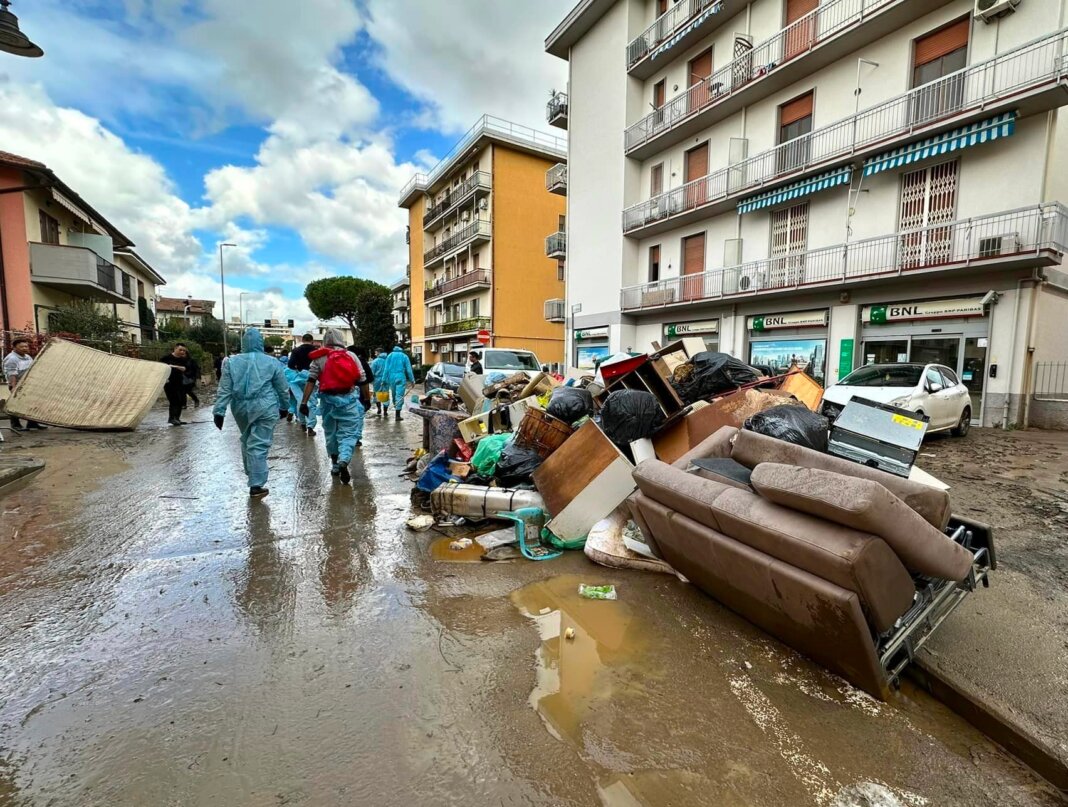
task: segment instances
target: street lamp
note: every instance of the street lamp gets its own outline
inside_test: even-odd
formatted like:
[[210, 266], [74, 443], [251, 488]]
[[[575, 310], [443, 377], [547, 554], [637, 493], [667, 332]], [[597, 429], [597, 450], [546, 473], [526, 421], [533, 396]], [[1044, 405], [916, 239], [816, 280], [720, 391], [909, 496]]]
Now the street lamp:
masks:
[[244, 297], [254, 295], [250, 292], [243, 292], [239, 294], [239, 315], [242, 333], [243, 333], [247, 322], [247, 317], [243, 302]]
[[29, 39], [20, 31], [17, 17], [9, 10], [10, 0], [0, 0], [0, 50], [14, 55], [28, 57], [43, 57], [43, 50]]
[[219, 244], [220, 283], [221, 285], [221, 302], [223, 326], [223, 341], [224, 355], [228, 354], [227, 333], [228, 329], [227, 324], [225, 304], [225, 281], [223, 255], [223, 247], [235, 247], [236, 244], [225, 242]]

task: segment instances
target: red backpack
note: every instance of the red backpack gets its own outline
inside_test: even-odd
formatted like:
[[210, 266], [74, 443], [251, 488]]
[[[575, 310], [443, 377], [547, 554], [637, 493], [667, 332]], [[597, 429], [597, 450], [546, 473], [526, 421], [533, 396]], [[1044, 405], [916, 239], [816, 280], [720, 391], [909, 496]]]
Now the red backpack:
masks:
[[347, 349], [336, 349], [322, 348], [311, 353], [310, 358], [315, 359], [325, 355], [326, 359], [325, 365], [319, 377], [320, 392], [328, 394], [348, 394], [361, 379], [362, 373], [358, 360]]

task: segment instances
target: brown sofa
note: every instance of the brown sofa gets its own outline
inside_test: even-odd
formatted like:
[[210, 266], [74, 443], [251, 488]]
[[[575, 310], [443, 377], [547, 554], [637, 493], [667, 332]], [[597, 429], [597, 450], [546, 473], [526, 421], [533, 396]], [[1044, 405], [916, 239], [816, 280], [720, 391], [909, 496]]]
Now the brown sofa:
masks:
[[[639, 490], [630, 499], [630, 510], [651, 548], [685, 577], [720, 602], [873, 695], [882, 698], [936, 621], [931, 616], [953, 608], [994, 563], [989, 528], [952, 517], [947, 493], [859, 465], [747, 431], [725, 427], [671, 466], [653, 459], [639, 465], [634, 475]], [[733, 460], [752, 471], [748, 489], [733, 479], [718, 479], [716, 468], [695, 468], [695, 460]]]

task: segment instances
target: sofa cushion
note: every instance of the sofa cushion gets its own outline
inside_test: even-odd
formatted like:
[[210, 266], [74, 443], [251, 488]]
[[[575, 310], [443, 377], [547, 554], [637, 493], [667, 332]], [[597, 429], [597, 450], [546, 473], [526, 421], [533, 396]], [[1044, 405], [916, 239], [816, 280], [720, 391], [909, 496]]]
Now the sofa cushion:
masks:
[[736, 488], [752, 491], [750, 480], [752, 471], [747, 467], [730, 458], [701, 458], [693, 460], [688, 472], [703, 478]]
[[950, 499], [946, 492], [875, 469], [748, 431], [742, 431], [735, 434], [730, 456], [750, 468], [756, 468], [759, 464], [768, 462], [833, 471], [847, 476], [874, 481], [880, 483], [939, 531], [944, 530], [950, 517]]
[[825, 470], [774, 463], [762, 463], [755, 468], [752, 475], [753, 486], [763, 498], [800, 512], [810, 514], [847, 527], [877, 535], [886, 541], [909, 570], [924, 575], [958, 581], [966, 576], [972, 564], [972, 554], [931, 525], [878, 482], [851, 477]]
[[727, 458], [731, 456], [731, 442], [739, 432], [739, 428], [727, 426], [718, 430], [712, 435], [704, 440], [671, 465], [684, 470], [689, 467], [693, 459], [702, 458]]
[[650, 498], [701, 523], [718, 528], [711, 506], [718, 496], [730, 488], [724, 484], [702, 478], [682, 471], [657, 460], [647, 460], [638, 465], [632, 476], [640, 491]]

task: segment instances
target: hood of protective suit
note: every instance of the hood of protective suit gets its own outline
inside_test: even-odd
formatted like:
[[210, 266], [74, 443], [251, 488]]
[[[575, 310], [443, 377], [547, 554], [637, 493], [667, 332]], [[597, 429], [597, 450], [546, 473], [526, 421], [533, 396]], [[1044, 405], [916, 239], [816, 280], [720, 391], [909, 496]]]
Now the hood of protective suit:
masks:
[[403, 348], [398, 345], [393, 348], [393, 352], [402, 353], [403, 353]]
[[325, 346], [345, 348], [346, 346], [344, 338], [340, 330], [333, 328], [326, 330], [323, 340], [324, 347]]
[[244, 333], [241, 340], [242, 344], [243, 353], [264, 352], [264, 339], [261, 332], [255, 328], [249, 328]]

